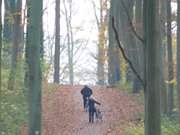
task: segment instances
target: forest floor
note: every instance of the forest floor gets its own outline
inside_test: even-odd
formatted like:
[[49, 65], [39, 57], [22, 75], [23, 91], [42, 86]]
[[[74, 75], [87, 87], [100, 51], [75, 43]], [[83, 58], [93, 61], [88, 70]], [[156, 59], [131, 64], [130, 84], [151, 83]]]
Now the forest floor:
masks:
[[115, 90], [111, 88], [101, 87], [96, 86], [92, 87], [93, 91], [93, 95], [97, 101], [98, 101], [102, 104], [99, 107], [103, 114], [103, 121], [97, 121], [93, 124], [88, 124], [88, 114], [83, 108], [82, 101], [82, 97], [80, 91], [83, 86], [71, 86], [66, 85], [57, 87], [55, 91], [49, 94], [44, 96], [43, 101], [43, 135], [123, 135], [124, 130], [128, 123], [129, 122], [135, 120], [137, 116], [136, 115], [137, 113], [142, 111], [143, 108], [135, 101], [135, 96], [126, 92]]
[[62, 85], [59, 86], [51, 92], [44, 94], [43, 99], [43, 122], [42, 128], [43, 132], [42, 135], [125, 135], [125, 130], [129, 122], [135, 122], [138, 118], [138, 112], [143, 112], [143, 107], [137, 102], [135, 94], [131, 94], [127, 92], [104, 87], [96, 86], [91, 87], [93, 91], [93, 95], [97, 101], [101, 102], [101, 106], [98, 106], [102, 112], [103, 116], [103, 121], [97, 121], [93, 124], [88, 124], [88, 113], [83, 109], [82, 98], [80, 91], [84, 86], [78, 86]]

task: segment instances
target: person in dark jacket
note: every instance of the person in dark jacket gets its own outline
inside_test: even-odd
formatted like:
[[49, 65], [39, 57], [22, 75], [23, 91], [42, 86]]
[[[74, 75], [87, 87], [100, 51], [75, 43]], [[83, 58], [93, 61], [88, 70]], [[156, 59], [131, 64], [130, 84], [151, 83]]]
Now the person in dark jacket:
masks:
[[88, 99], [92, 94], [92, 92], [93, 94], [92, 89], [90, 89], [86, 84], [83, 89], [82, 88], [81, 93], [83, 97], [83, 105], [85, 110], [86, 108], [86, 104]]
[[95, 104], [102, 105], [100, 103], [96, 101], [93, 97], [90, 97], [89, 100], [88, 104], [89, 106], [89, 123], [94, 123], [94, 115], [96, 111]]

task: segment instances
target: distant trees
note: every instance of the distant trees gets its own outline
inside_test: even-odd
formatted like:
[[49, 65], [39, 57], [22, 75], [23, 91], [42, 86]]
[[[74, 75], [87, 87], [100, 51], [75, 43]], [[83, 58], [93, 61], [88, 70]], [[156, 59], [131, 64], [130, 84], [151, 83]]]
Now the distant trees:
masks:
[[[144, 0], [143, 3], [143, 12], [144, 34], [144, 39], [146, 40], [143, 40], [144, 46], [144, 50], [143, 50], [145, 55], [144, 68], [144, 82], [143, 87], [144, 85], [145, 103], [145, 135], [159, 135], [161, 134], [160, 127], [160, 34], [159, 5], [159, 1], [157, 0]], [[109, 31], [109, 37], [111, 37], [109, 40], [109, 43], [113, 43], [110, 40], [113, 40], [114, 42], [118, 42], [120, 44], [119, 38], [117, 34], [117, 31], [113, 30], [116, 34], [116, 35], [115, 39], [112, 38], [113, 31], [110, 29], [112, 24], [112, 20], [113, 16], [116, 20], [116, 21], [114, 25], [116, 24], [117, 30], [121, 30], [119, 29], [123, 27], [118, 28], [120, 21], [119, 23], [119, 18], [123, 19], [123, 17], [121, 16], [117, 16], [117, 14], [113, 14], [112, 15], [113, 11], [117, 11], [118, 7], [114, 5], [119, 5], [126, 6], [125, 3], [121, 3], [121, 4], [116, 1], [111, 0], [111, 4], [110, 13], [110, 18], [109, 22], [110, 26]], [[126, 16], [129, 13], [126, 7], [123, 8], [126, 8]], [[110, 63], [110, 64], [115, 66], [116, 63]], [[132, 55], [132, 53], [126, 52], [127, 54]], [[109, 44], [109, 49], [112, 45], [113, 44]], [[131, 48], [129, 45], [127, 49]], [[126, 25], [129, 22], [125, 22]], [[122, 49], [124, 48], [120, 47], [122, 51]], [[128, 21], [131, 21], [130, 18]], [[141, 80], [138, 77], [139, 81]], [[127, 43], [129, 42], [125, 42], [123, 43]], [[132, 38], [130, 35], [129, 38], [131, 37]], [[110, 54], [109, 57], [111, 57]], [[130, 7], [129, 5], [128, 8]], [[131, 44], [133, 43], [132, 41]]]
[[[143, 78], [143, 65], [144, 61], [143, 56], [144, 55], [143, 50], [144, 46], [142, 43], [142, 1], [138, 0], [133, 2], [131, 1], [125, 1], [121, 0], [119, 1], [115, 1], [111, 0], [111, 7], [113, 7], [113, 3], [115, 8], [115, 9], [110, 10], [110, 17], [113, 11], [113, 15], [116, 19], [116, 25], [118, 29], [119, 37], [122, 43], [124, 49], [129, 59], [130, 59], [141, 78]], [[115, 56], [115, 59], [119, 59], [119, 60], [115, 60], [115, 63], [113, 64], [112, 56], [110, 54], [113, 42], [114, 38], [110, 31], [111, 29], [111, 20], [109, 20], [109, 41], [108, 58], [112, 62], [108, 64], [108, 77], [109, 83], [116, 82], [116, 83], [120, 80], [120, 75], [122, 71], [123, 70], [125, 70], [126, 74], [125, 78], [128, 83], [132, 83], [133, 85], [133, 92], [138, 92], [141, 88], [142, 90], [142, 85], [138, 78], [134, 75], [131, 69], [128, 65], [125, 68], [120, 70], [120, 66], [122, 68], [123, 65], [122, 60], [120, 62], [120, 55], [119, 56]], [[112, 54], [117, 55], [118, 55], [118, 50], [119, 49], [113, 49], [117, 51]], [[114, 67], [114, 71], [116, 66], [116, 72], [114, 72], [114, 76], [112, 71], [114, 65]], [[116, 8], [116, 6], [120, 7], [121, 8]], [[114, 46], [117, 47], [115, 42]], [[112, 81], [113, 79], [117, 81]], [[134, 22], [135, 20], [135, 24], [134, 26]], [[124, 77], [121, 76], [123, 79]], [[135, 11], [134, 9], [135, 6]]]

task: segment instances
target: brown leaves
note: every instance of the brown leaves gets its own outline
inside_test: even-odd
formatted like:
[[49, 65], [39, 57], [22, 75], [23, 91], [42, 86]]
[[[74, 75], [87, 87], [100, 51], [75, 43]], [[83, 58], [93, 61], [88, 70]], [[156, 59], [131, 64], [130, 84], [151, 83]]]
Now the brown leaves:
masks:
[[43, 97], [43, 119], [42, 123], [43, 135], [123, 135], [123, 131], [128, 122], [134, 118], [134, 113], [137, 112], [142, 111], [142, 107], [135, 102], [133, 95], [121, 91], [110, 89], [112, 88], [100, 87], [96, 86], [92, 87], [95, 99], [101, 103], [101, 106], [97, 107], [102, 111], [103, 117], [103, 122], [95, 121], [94, 125], [88, 123], [88, 113], [84, 111], [83, 107], [82, 98], [80, 92], [82, 86], [61, 86], [54, 90], [50, 94]]

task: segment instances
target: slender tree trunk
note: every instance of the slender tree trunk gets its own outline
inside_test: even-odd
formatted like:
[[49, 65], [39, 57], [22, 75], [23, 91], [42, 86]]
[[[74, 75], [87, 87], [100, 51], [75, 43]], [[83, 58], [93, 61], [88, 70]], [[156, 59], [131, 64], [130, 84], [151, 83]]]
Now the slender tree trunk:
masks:
[[[1, 54], [2, 56], [2, 11], [1, 13], [2, 5], [2, 0], [0, 0], [0, 95], [1, 97], [1, 71], [2, 65], [1, 64], [2, 58]], [[2, 98], [0, 98], [0, 99], [1, 99]]]
[[68, 54], [68, 60], [69, 76], [69, 80], [70, 84], [73, 84], [74, 82], [74, 71], [73, 58], [74, 46], [73, 35], [71, 23], [72, 19], [72, 0], [69, 1], [69, 13], [68, 15], [68, 10], [66, 6], [65, 0], [63, 2], [65, 10], [66, 23], [67, 33], [67, 38]]
[[13, 9], [14, 13], [13, 18], [13, 40], [12, 53], [11, 64], [11, 68], [9, 76], [8, 89], [13, 90], [14, 88], [15, 81], [17, 68], [17, 64], [20, 57], [20, 48], [22, 48], [22, 36], [21, 19], [21, 12], [22, 4], [22, 0], [18, 0], [17, 3], [12, 4], [14, 5]]
[[179, 113], [178, 111], [179, 116], [178, 114], [179, 122], [180, 124], [180, 0], [177, 0], [178, 7], [177, 10], [177, 53], [176, 51], [177, 55], [177, 69], [176, 67], [177, 71], [177, 99], [178, 109]]
[[172, 46], [172, 38], [171, 34], [172, 36], [171, 27], [171, 0], [167, 0], [167, 45], [168, 61], [168, 115], [171, 115], [173, 110], [174, 104], [174, 99], [173, 92], [174, 86], [172, 82], [173, 78], [174, 80], [173, 64]]
[[[24, 96], [25, 94], [28, 99], [28, 103], [29, 102], [29, 98], [28, 93], [29, 95], [28, 91], [29, 92], [28, 90], [29, 86], [29, 67], [28, 69], [29, 63], [29, 53], [30, 55], [29, 49], [30, 51], [28, 44], [29, 44], [28, 41], [28, 35], [30, 27], [31, 26], [27, 25], [26, 26], [27, 31], [26, 29], [26, 34], [25, 49], [25, 68], [24, 83], [25, 88], [24, 91]], [[30, 16], [30, 0], [26, 0], [26, 5], [27, 9], [26, 13], [27, 11], [27, 19], [26, 17], [27, 20], [25, 21], [29, 22]]]
[[[143, 49], [144, 45], [140, 40], [136, 38], [135, 43], [135, 47], [134, 49], [135, 53], [136, 54], [132, 55], [137, 57], [134, 57], [134, 62], [135, 64], [133, 65], [136, 65], [136, 69], [141, 77], [142, 79], [144, 75], [143, 71], [144, 67], [143, 68], [144, 62], [143, 63], [144, 59], [144, 54]], [[135, 27], [138, 34], [142, 37], [143, 33], [142, 24], [142, 0], [136, 0], [135, 7], [135, 26], [137, 27]], [[140, 89], [144, 89], [143, 88], [139, 80], [136, 76], [134, 76], [133, 81], [133, 92], [139, 92]]]
[[104, 85], [105, 81], [105, 66], [104, 68], [106, 59], [105, 57], [106, 39], [107, 26], [107, 22], [108, 6], [107, 8], [108, 1], [104, 0], [100, 0], [100, 19], [96, 21], [99, 23], [97, 24], [98, 28], [98, 34], [99, 32], [98, 41], [98, 51], [97, 68], [97, 72], [98, 84], [103, 85]]
[[[128, 22], [133, 21], [133, 17], [134, 13], [133, 11], [134, 1], [128, 0], [120, 0], [120, 17], [119, 15], [120, 23], [120, 29], [119, 27], [121, 41], [122, 41], [124, 49], [128, 57], [132, 62], [134, 64], [136, 57], [137, 59], [135, 51], [136, 48], [134, 44], [135, 40], [134, 36], [130, 28], [131, 28], [130, 23]], [[130, 67], [128, 66], [127, 65], [126, 80], [128, 82], [133, 82], [134, 75]]]
[[30, 1], [29, 2], [30, 7], [29, 12], [29, 18], [27, 32], [27, 44], [28, 48], [27, 52], [28, 64], [28, 70], [29, 72], [28, 77], [29, 84], [28, 82], [29, 96], [29, 135], [41, 135], [41, 79], [42, 81], [41, 75], [40, 56], [41, 37], [42, 13], [42, 0], [32, 0]]
[[160, 27], [161, 31], [161, 50], [160, 55], [161, 53], [161, 58], [160, 63], [162, 68], [160, 70], [161, 76], [160, 74], [161, 80], [161, 85], [160, 94], [161, 96], [160, 95], [161, 101], [160, 99], [161, 103], [161, 112], [165, 114], [167, 113], [167, 91], [165, 81], [164, 69], [165, 53], [166, 42], [164, 42], [166, 38], [166, 25], [165, 27], [166, 19], [166, 0], [160, 0], [160, 15], [161, 23]]
[[[109, 23], [108, 32], [109, 38], [108, 55], [108, 81], [109, 85], [115, 85], [119, 80], [120, 82], [120, 54], [119, 49], [117, 45], [114, 33], [112, 27], [112, 21], [110, 18]], [[110, 5], [110, 16], [109, 18], [115, 17], [117, 21], [116, 22], [118, 30], [120, 26], [119, 19], [119, 8], [118, 8], [120, 4], [118, 3], [121, 1], [115, 1], [111, 0]]]
[[55, 83], [59, 83], [60, 75], [59, 76], [60, 72], [60, 0], [56, 0], [56, 4], [55, 13], [56, 14], [55, 23], [56, 28], [55, 29], [55, 49], [54, 64], [54, 81]]
[[69, 26], [70, 30], [69, 28], [70, 32], [70, 42], [71, 40], [70, 49], [70, 56], [69, 63], [70, 61], [69, 65], [70, 64], [69, 70], [70, 68], [70, 84], [74, 84], [74, 59], [73, 61], [74, 57], [74, 42], [73, 33], [71, 21], [70, 19]]
[[12, 41], [12, 32], [13, 34], [12, 30], [13, 32], [12, 27], [12, 21], [10, 21], [10, 19], [12, 15], [12, 4], [13, 0], [4, 0], [5, 11], [4, 16], [4, 23], [3, 34], [3, 38], [7, 41], [9, 42]]
[[145, 135], [160, 135], [160, 84], [160, 66], [159, 62], [160, 58], [160, 43], [159, 38], [160, 40], [159, 17], [159, 0], [144, 0], [143, 3], [144, 13], [143, 17], [144, 25], [145, 48], [145, 52], [146, 58], [145, 56], [146, 63], [145, 68], [146, 66], [145, 73], [145, 78], [146, 82], [145, 91]]
[[[1, 75], [2, 65], [1, 60], [2, 62], [2, 55], [1, 57], [2, 53], [2, 11], [1, 13], [2, 9], [2, 0], [0, 0], [0, 115], [1, 113], [2, 108], [1, 110], [2, 106], [1, 105], [2, 100], [1, 102], [2, 96], [2, 82]], [[0, 122], [2, 119], [1, 114], [0, 116]], [[1, 127], [2, 127], [1, 123], [0, 126]]]
[[[41, 42], [40, 51], [41, 61], [43, 62], [44, 60], [44, 43], [43, 45], [44, 40], [44, 36], [43, 27], [43, 23], [42, 23], [40, 28], [41, 30]], [[43, 64], [43, 63], [42, 63], [42, 64]]]

